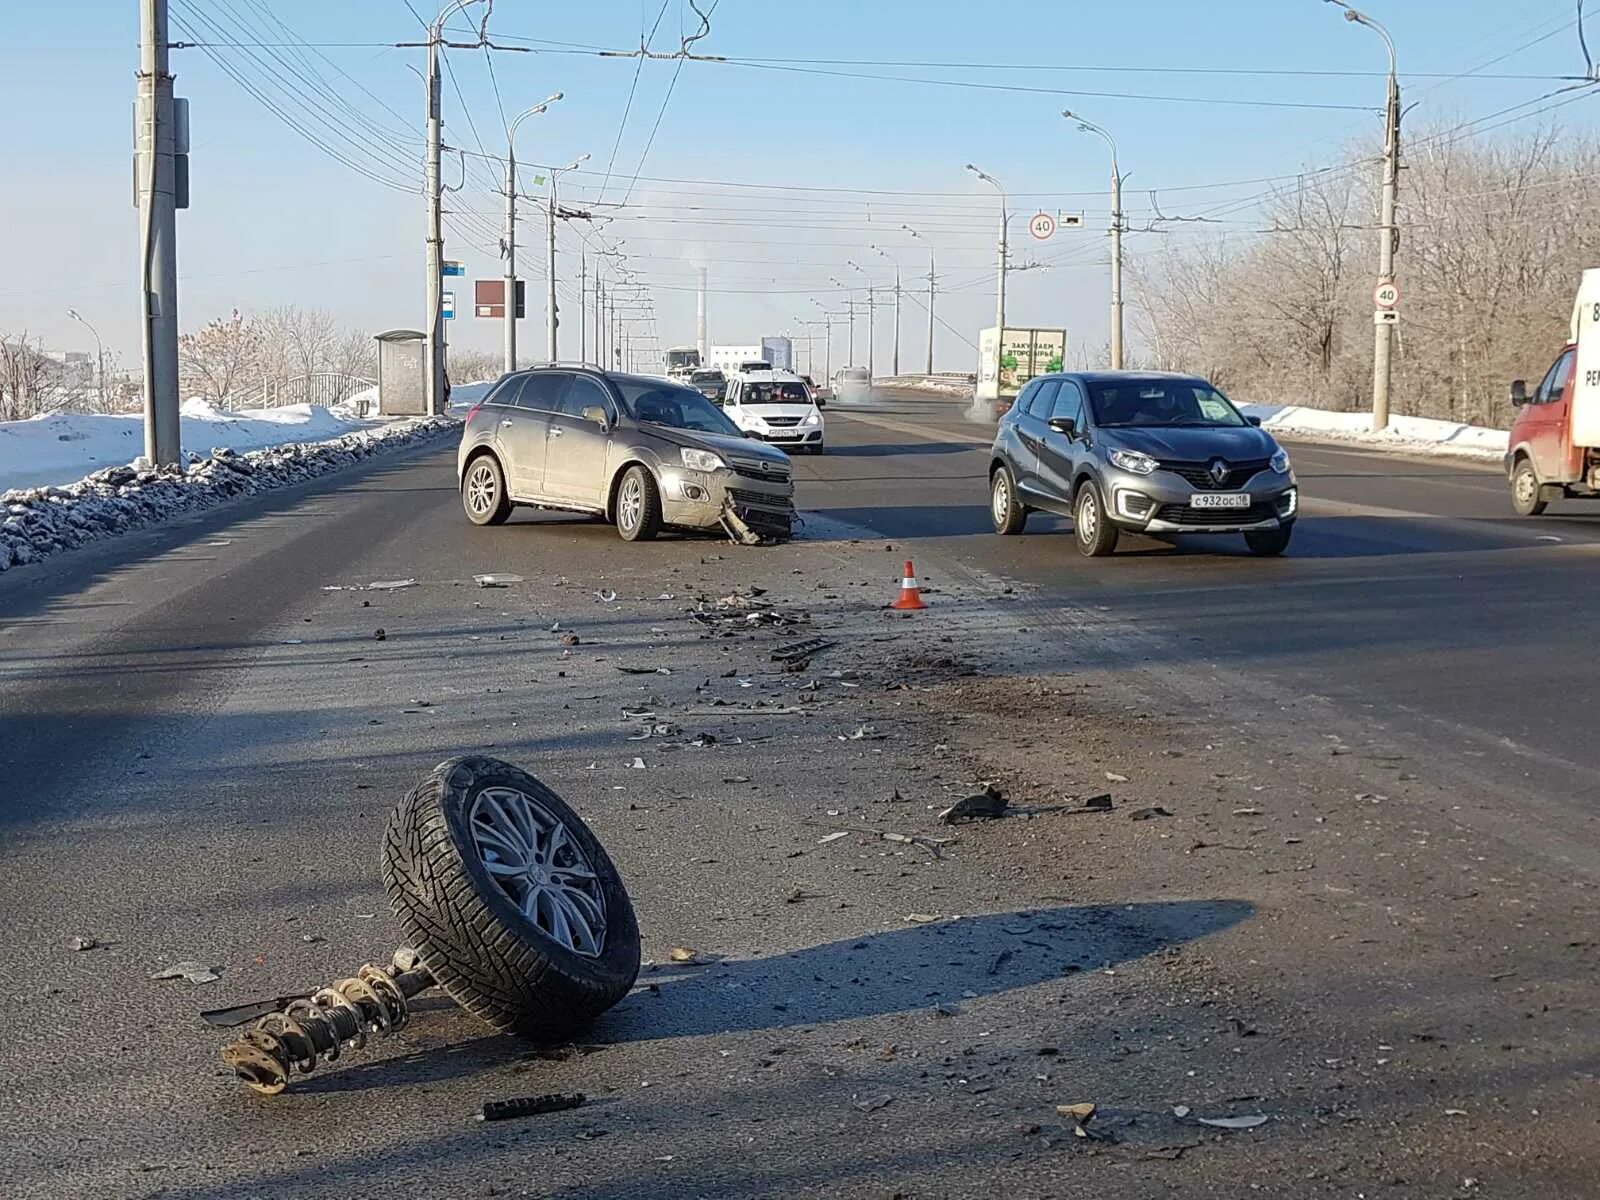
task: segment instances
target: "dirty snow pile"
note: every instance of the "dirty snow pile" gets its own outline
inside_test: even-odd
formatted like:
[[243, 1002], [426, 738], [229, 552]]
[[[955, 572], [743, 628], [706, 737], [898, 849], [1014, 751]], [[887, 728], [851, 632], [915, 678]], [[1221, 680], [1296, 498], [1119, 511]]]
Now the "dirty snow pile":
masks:
[[1264, 429], [1292, 437], [1350, 443], [1402, 452], [1499, 460], [1508, 449], [1508, 432], [1436, 419], [1392, 415], [1388, 427], [1382, 432], [1372, 431], [1370, 412], [1336, 412], [1299, 406], [1245, 405], [1240, 407], [1246, 415], [1261, 418]]
[[203, 509], [235, 496], [264, 491], [312, 478], [383, 452], [440, 435], [443, 431], [460, 427], [451, 417], [432, 417], [362, 428], [327, 440], [281, 444], [242, 453], [222, 446], [203, 459], [193, 454], [186, 469], [141, 470], [131, 466], [112, 466], [68, 485], [9, 490], [0, 495], [0, 571], [41, 560], [51, 554], [100, 537], [162, 522], [179, 514]]
[[[130, 463], [143, 452], [143, 415], [136, 413], [104, 415], [57, 413], [20, 421], [0, 422], [0, 490], [70, 483], [100, 468]], [[332, 410], [304, 405], [227, 412], [202, 399], [189, 399], [181, 407], [181, 445], [204, 452], [223, 446], [239, 453], [291, 442], [321, 441], [375, 426], [376, 422], [355, 418], [354, 404]]]
[[902, 375], [876, 378], [873, 382], [875, 386], [896, 386], [964, 399], [972, 399], [976, 387], [971, 378], [963, 375]]

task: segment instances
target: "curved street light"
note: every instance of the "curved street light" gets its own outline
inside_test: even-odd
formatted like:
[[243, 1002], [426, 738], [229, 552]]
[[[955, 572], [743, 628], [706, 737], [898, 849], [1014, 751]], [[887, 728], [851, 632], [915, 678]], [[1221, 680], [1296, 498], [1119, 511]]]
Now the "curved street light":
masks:
[[1121, 193], [1122, 176], [1120, 171], [1117, 144], [1111, 134], [1101, 126], [1070, 110], [1061, 110], [1065, 119], [1076, 122], [1079, 130], [1099, 135], [1107, 144], [1111, 154], [1111, 210], [1112, 224], [1110, 234], [1112, 244], [1111, 263], [1110, 355], [1112, 370], [1122, 370], [1124, 365], [1124, 332], [1122, 286], [1122, 237], [1124, 221]]
[[964, 168], [994, 187], [1000, 196], [1001, 206], [997, 258], [996, 316], [997, 338], [1003, 340], [1005, 317], [1008, 213], [1005, 189], [999, 181], [969, 162]]
[[935, 285], [935, 262], [932, 242], [907, 224], [902, 224], [901, 229], [909, 234], [913, 238], [924, 243], [928, 247], [929, 261], [928, 288], [928, 325], [926, 371], [929, 376], [933, 375], [935, 322], [934, 311]]
[[505, 190], [506, 208], [502, 255], [504, 262], [503, 285], [504, 329], [504, 369], [508, 372], [517, 370], [516, 320], [516, 200], [517, 196], [515, 144], [516, 132], [525, 119], [546, 113], [550, 105], [561, 100], [564, 93], [557, 92], [522, 111], [507, 126], [507, 153], [505, 163]]

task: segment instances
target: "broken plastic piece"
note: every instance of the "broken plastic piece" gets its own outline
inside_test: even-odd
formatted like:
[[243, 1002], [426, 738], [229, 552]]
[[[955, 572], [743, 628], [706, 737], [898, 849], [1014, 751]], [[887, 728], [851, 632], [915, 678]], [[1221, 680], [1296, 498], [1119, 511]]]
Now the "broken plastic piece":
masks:
[[478, 1119], [482, 1121], [495, 1121], [551, 1113], [573, 1109], [585, 1104], [586, 1096], [581, 1093], [566, 1094], [553, 1093], [541, 1095], [490, 1101], [485, 1102]]
[[489, 573], [474, 575], [474, 580], [480, 588], [503, 588], [515, 583], [524, 582], [523, 576], [509, 573]]

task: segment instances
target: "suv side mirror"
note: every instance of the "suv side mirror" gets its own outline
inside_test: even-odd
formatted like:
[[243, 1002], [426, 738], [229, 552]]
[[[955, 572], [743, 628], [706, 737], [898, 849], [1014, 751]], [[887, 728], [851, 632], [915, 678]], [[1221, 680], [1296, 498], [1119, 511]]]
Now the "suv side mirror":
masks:
[[1262, 427], [1262, 418], [1258, 416], [1245, 416], [1245, 420], [1248, 425], [1258, 428]]
[[1525, 379], [1515, 379], [1510, 386], [1510, 401], [1512, 405], [1519, 407], [1528, 403], [1527, 389]]
[[609, 432], [610, 428], [609, 419], [605, 409], [600, 406], [587, 406], [582, 411], [582, 418], [599, 426], [603, 432]]
[[1077, 423], [1075, 419], [1070, 417], [1051, 417], [1048, 422], [1049, 427], [1071, 438], [1077, 435]]

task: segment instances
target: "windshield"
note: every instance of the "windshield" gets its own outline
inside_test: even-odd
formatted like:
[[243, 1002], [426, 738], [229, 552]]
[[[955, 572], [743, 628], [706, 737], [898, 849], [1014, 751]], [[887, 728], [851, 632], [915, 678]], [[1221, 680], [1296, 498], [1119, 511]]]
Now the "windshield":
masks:
[[700, 363], [700, 357], [697, 349], [671, 349], [667, 351], [667, 363], [669, 368], [678, 367], [697, 367]]
[[795, 382], [753, 382], [746, 385], [740, 396], [741, 404], [810, 404], [810, 397], [803, 383]]
[[699, 392], [688, 388], [659, 381], [613, 377], [629, 413], [642, 424], [653, 424], [678, 429], [705, 433], [743, 436], [737, 426]]
[[1099, 427], [1240, 427], [1248, 423], [1226, 397], [1208, 384], [1192, 380], [1132, 379], [1087, 384], [1094, 424]]
[[724, 381], [724, 377], [721, 371], [695, 371], [691, 378], [693, 383], [700, 384], [720, 383]]
[[840, 371], [840, 378], [845, 381], [854, 382], [865, 382], [870, 378], [869, 373], [865, 368], [851, 368]]

